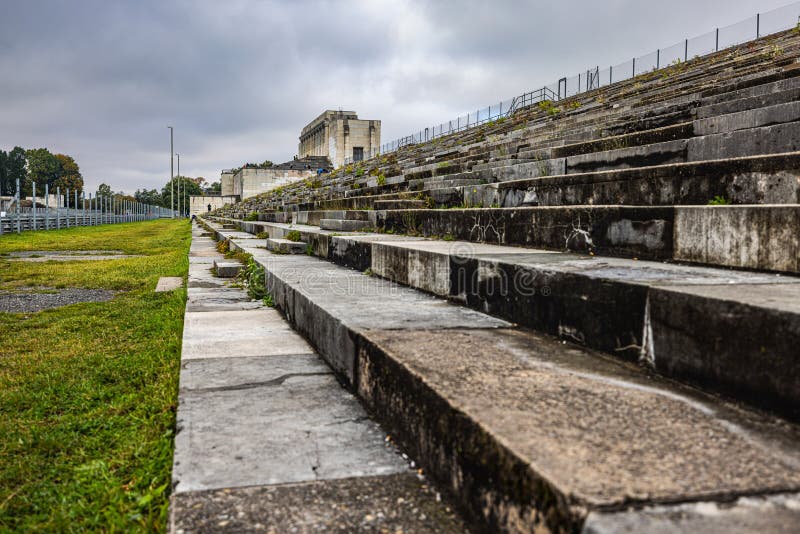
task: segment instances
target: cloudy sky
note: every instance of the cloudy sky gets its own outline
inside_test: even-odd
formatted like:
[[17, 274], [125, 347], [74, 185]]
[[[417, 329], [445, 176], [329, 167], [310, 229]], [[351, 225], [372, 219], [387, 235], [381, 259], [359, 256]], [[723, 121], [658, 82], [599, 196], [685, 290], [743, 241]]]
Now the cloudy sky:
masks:
[[383, 142], [576, 73], [592, 65], [607, 66], [789, 3], [785, 0], [561, 0], [557, 1], [419, 0], [302, 1], [236, 0], [219, 1], [1, 0], [0, 15], [0, 149], [45, 147], [76, 157], [90, 191], [103, 181], [117, 191], [161, 187], [169, 177], [169, 125], [175, 126], [175, 151], [181, 153], [181, 173], [218, 181], [220, 169], [251, 161], [285, 161], [295, 156], [300, 129], [326, 108], [355, 109], [361, 118], [382, 119]]

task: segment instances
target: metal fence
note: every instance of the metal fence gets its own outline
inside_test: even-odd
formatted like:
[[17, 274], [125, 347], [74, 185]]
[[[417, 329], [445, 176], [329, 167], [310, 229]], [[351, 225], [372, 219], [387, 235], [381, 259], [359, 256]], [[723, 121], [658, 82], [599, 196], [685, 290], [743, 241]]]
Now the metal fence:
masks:
[[381, 145], [380, 153], [391, 153], [405, 146], [423, 142], [478, 126], [487, 122], [510, 116], [515, 112], [547, 100], [555, 101], [622, 81], [667, 66], [710, 54], [748, 41], [793, 28], [800, 28], [800, 0], [786, 6], [752, 16], [744, 20], [690, 39], [685, 39], [672, 45], [601, 70], [598, 65], [572, 77], [565, 77], [540, 89], [529, 92], [493, 105], [422, 130]]
[[[175, 216], [177, 212], [163, 207], [140, 203], [117, 195], [87, 195], [83, 192], [67, 189], [63, 195], [58, 187], [54, 198], [49, 193], [49, 188], [45, 187], [45, 197], [41, 197], [37, 198], [35, 184], [33, 188], [32, 206], [24, 207], [20, 205], [19, 184], [17, 184], [17, 193], [0, 212], [0, 235], [13, 232], [20, 233], [24, 231], [51, 230], [81, 226], [90, 226], [148, 220]], [[41, 198], [44, 207], [36, 206]]]

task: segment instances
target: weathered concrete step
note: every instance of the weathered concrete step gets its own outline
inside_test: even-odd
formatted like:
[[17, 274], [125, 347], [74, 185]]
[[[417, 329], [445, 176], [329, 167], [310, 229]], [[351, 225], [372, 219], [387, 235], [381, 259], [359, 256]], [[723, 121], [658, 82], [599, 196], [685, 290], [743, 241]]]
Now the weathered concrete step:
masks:
[[260, 531], [281, 533], [286, 532], [434, 532], [444, 534], [463, 534], [469, 530], [450, 508], [437, 502], [437, 491], [412, 473], [372, 477], [359, 477], [254, 487], [202, 491], [179, 494], [173, 498], [173, 506], [181, 511], [180, 517], [172, 525], [171, 532], [241, 532]]
[[314, 249], [315, 254], [336, 263], [361, 270], [368, 268], [375, 274], [560, 337], [642, 363], [668, 376], [672, 376], [800, 420], [800, 364], [795, 357], [795, 345], [800, 344], [800, 278], [642, 261], [574, 255], [548, 251], [462, 242], [416, 240], [412, 237], [375, 234], [356, 236], [330, 236], [310, 227], [300, 231]]
[[242, 264], [238, 262], [228, 262], [219, 260], [215, 260], [213, 265], [217, 276], [221, 278], [234, 278], [238, 275], [242, 268]]
[[356, 220], [330, 219], [320, 219], [320, 228], [328, 230], [348, 232], [357, 231], [370, 227], [370, 223], [368, 221]]
[[[340, 372], [371, 410], [431, 476], [446, 484], [466, 515], [482, 529], [517, 531], [540, 529], [571, 531], [620, 519], [616, 512], [627, 506], [639, 507], [664, 503], [704, 503], [707, 508], [738, 497], [783, 492], [796, 493], [800, 485], [800, 454], [796, 428], [644, 374], [639, 369], [545, 337], [505, 326], [484, 315], [465, 316], [462, 308], [446, 305], [439, 307], [416, 291], [308, 257], [272, 256], [243, 241], [236, 243], [266, 267], [268, 288], [282, 311]], [[769, 526], [787, 518], [763, 514]], [[793, 520], [799, 513], [788, 506], [785, 510]]]
[[716, 197], [721, 197], [734, 204], [800, 204], [800, 152], [790, 153], [641, 167], [608, 171], [521, 178], [528, 170], [523, 166], [509, 168], [509, 173], [497, 177], [516, 176], [514, 180], [463, 188], [463, 198], [456, 198], [456, 205], [517, 207], [527, 205], [552, 206], [581, 204], [596, 205], [618, 204], [635, 205], [677, 205], [686, 204], [705, 205]]
[[319, 225], [322, 219], [358, 220], [361, 221], [368, 219], [368, 213], [364, 210], [317, 210], [313, 211], [302, 211], [296, 212], [293, 222], [299, 224]]
[[[187, 309], [184, 330], [170, 516], [170, 532], [225, 531], [313, 531], [352, 525], [357, 530], [389, 528], [413, 531], [465, 532], [465, 525], [438, 497], [434, 488], [415, 472], [355, 397], [342, 388], [329, 367], [274, 309], [246, 304], [230, 293], [246, 296], [244, 290], [218, 286], [203, 288], [207, 293], [216, 293], [216, 301], [205, 300], [205, 308]], [[209, 261], [221, 258], [210, 239], [199, 239], [195, 230], [190, 252], [190, 286], [207, 282]]]
[[414, 209], [422, 209], [426, 207], [426, 202], [423, 200], [378, 200], [374, 202], [374, 210]]
[[306, 250], [306, 243], [301, 241], [293, 241], [288, 239], [276, 238], [268, 238], [266, 242], [266, 246], [269, 251], [281, 254], [305, 254]]

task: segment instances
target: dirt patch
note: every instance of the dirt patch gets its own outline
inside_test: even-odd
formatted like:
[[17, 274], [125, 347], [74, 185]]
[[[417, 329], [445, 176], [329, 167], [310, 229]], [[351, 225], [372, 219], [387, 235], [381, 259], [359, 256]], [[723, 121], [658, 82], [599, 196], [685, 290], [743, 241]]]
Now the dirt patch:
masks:
[[38, 287], [12, 291], [6, 290], [0, 290], [0, 312], [15, 313], [25, 313], [36, 312], [82, 302], [102, 302], [110, 300], [116, 295], [116, 291], [98, 289], [66, 288], [59, 289]]
[[127, 255], [123, 251], [113, 250], [63, 250], [59, 251], [23, 251], [13, 252], [3, 255], [2, 257], [11, 261], [40, 262], [53, 261], [93, 261], [139, 257], [139, 255]]

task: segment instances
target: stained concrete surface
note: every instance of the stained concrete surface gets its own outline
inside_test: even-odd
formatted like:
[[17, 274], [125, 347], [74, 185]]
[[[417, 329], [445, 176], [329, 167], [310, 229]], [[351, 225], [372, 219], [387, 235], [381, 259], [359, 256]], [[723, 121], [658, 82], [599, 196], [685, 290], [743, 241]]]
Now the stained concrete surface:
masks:
[[[173, 494], [171, 506], [171, 531], [178, 532], [230, 530], [307, 531], [310, 525], [393, 525], [413, 532], [416, 525], [430, 526], [432, 531], [455, 532], [463, 530], [451, 512], [410, 469], [408, 463], [352, 394], [342, 387], [331, 370], [304, 339], [294, 332], [276, 310], [248, 300], [244, 290], [222, 283], [216, 286], [210, 273], [213, 242], [199, 237], [197, 228], [190, 251], [189, 298], [185, 320], [173, 472]], [[400, 506], [403, 501], [415, 503], [411, 507]]]

